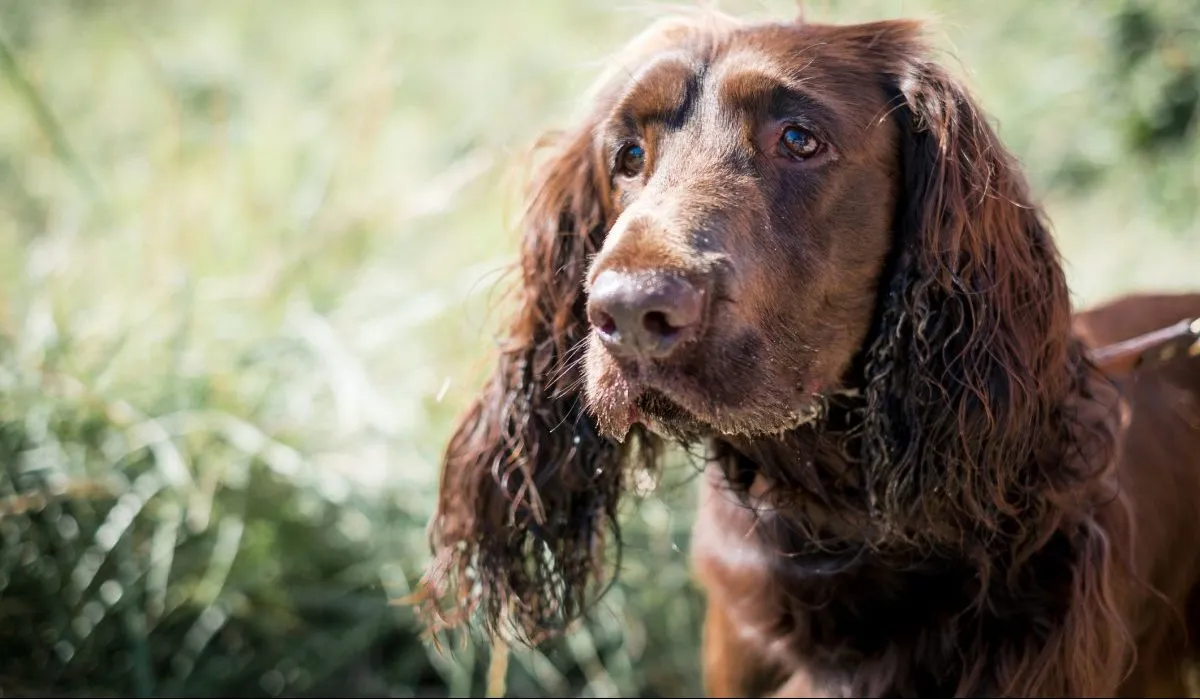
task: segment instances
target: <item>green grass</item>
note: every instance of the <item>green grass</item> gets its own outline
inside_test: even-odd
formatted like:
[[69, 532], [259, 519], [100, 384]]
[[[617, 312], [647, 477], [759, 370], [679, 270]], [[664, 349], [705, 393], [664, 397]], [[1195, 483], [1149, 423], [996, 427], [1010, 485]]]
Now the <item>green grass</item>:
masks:
[[[502, 274], [515, 249], [521, 155], [543, 129], [565, 126], [602, 58], [645, 24], [653, 5], [577, 0], [112, 2], [17, 0], [0, 5], [0, 457], [6, 471], [0, 483], [0, 687], [10, 695], [56, 690], [117, 694], [266, 695], [330, 691], [364, 695], [480, 694], [484, 655], [437, 656], [415, 639], [410, 611], [387, 603], [408, 591], [426, 560], [424, 526], [434, 503], [438, 457], [455, 417], [487, 370]], [[1200, 255], [1200, 147], [1194, 118], [1173, 141], [1163, 98], [1188, 94], [1187, 77], [1200, 63], [1190, 2], [876, 2], [808, 2], [810, 18], [844, 21], [906, 15], [938, 18], [937, 31], [1045, 197], [1081, 304], [1137, 288], [1181, 288], [1195, 283]], [[698, 689], [699, 604], [685, 564], [694, 487], [682, 468], [656, 494], [626, 508], [629, 545], [622, 580], [587, 629], [539, 653], [517, 653], [508, 678], [512, 694], [683, 696]], [[1137, 62], [1116, 38], [1137, 6], [1152, 9], [1163, 35]], [[726, 1], [728, 11], [777, 18], [796, 14], [791, 1]]]

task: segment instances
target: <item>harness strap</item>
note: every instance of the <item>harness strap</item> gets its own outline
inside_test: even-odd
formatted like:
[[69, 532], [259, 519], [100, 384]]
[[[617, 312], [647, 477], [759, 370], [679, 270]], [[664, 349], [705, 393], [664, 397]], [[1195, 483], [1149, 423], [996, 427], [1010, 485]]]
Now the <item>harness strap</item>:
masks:
[[1123, 341], [1093, 349], [1090, 354], [1093, 361], [1100, 369], [1112, 376], [1117, 377], [1129, 374], [1141, 368], [1164, 364], [1180, 356], [1192, 358], [1200, 357], [1200, 318], [1179, 321], [1175, 324]]

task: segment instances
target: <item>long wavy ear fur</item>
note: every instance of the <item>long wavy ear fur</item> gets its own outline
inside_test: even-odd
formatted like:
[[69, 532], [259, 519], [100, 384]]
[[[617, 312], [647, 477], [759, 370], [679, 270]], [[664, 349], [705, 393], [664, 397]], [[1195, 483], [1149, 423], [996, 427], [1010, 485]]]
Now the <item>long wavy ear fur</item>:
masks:
[[874, 516], [889, 536], [933, 537], [937, 531], [973, 532], [981, 545], [992, 537], [1010, 538], [1014, 515], [1025, 517], [1051, 471], [1037, 467], [1062, 458], [1063, 436], [1045, 433], [1064, 423], [1058, 414], [1075, 383], [1068, 288], [1056, 248], [1018, 167], [968, 93], [946, 71], [928, 59], [914, 23], [890, 23], [875, 50], [894, 48], [893, 71], [904, 160], [904, 193], [898, 214], [896, 253], [875, 341], [867, 355], [867, 419], [864, 446]]
[[594, 600], [605, 569], [605, 540], [621, 545], [615, 514], [627, 469], [653, 466], [661, 444], [638, 426], [620, 444], [600, 436], [581, 402], [580, 356], [588, 330], [583, 283], [588, 259], [599, 250], [610, 223], [607, 171], [601, 168], [593, 139], [598, 116], [636, 66], [656, 52], [730, 25], [732, 19], [711, 11], [663, 17], [634, 38], [613, 57], [593, 87], [579, 127], [561, 139], [553, 156], [538, 170], [524, 220], [517, 308], [493, 373], [461, 419], [445, 453], [437, 512], [429, 528], [434, 557], [415, 595], [433, 632], [467, 623], [479, 612], [486, 632], [494, 633], [506, 618], [520, 639], [534, 642], [564, 630]]
[[[1127, 664], [1128, 636], [1115, 607], [1123, 537], [1128, 535], [1124, 500], [1111, 490], [1120, 419], [1114, 389], [1090, 363], [1070, 331], [1071, 308], [1064, 270], [1039, 206], [1033, 201], [1021, 171], [967, 91], [929, 58], [916, 22], [868, 24], [871, 55], [887, 57], [887, 80], [895, 89], [905, 177], [894, 253], [874, 340], [866, 354], [862, 453], [871, 517], [879, 528], [879, 541], [967, 557], [977, 568], [981, 609], [994, 582], [1051, 605], [1055, 593], [1037, 587], [1050, 571], [1067, 572], [1071, 603], [1059, 629], [1047, 630], [1044, 647], [1015, 646], [988, 659], [989, 667], [974, 669], [998, 674], [1006, 685], [992, 689], [1015, 697], [1042, 690], [1078, 697], [1105, 690]], [[1101, 507], [1111, 507], [1103, 526], [1096, 519]]]
[[423, 610], [434, 631], [457, 626], [481, 611], [485, 630], [493, 633], [507, 616], [520, 636], [532, 639], [557, 631], [582, 612], [603, 567], [602, 545], [607, 529], [616, 527], [616, 507], [622, 487], [623, 463], [633, 450], [646, 452], [649, 442], [635, 439], [622, 445], [600, 437], [581, 403], [578, 355], [587, 332], [582, 283], [588, 258], [598, 250], [607, 225], [588, 128], [566, 138], [536, 179], [524, 224], [517, 307], [493, 373], [460, 420], [445, 452], [437, 511], [429, 529], [435, 557], [422, 582]]

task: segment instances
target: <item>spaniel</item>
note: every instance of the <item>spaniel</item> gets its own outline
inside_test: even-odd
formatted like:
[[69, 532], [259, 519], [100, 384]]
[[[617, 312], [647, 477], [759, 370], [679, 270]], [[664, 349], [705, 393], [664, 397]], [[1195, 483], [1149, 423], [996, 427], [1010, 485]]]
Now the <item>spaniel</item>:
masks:
[[528, 200], [514, 313], [492, 372], [449, 440], [431, 537], [435, 555], [423, 581], [425, 612], [436, 629], [478, 619], [493, 632], [504, 622], [533, 642], [562, 631], [602, 594], [619, 534], [616, 509], [634, 468], [652, 467], [669, 443], [704, 446], [708, 465], [690, 553], [708, 604], [703, 643], [704, 685], [711, 696], [1180, 696], [1200, 622], [1200, 363], [1183, 350], [1125, 372], [1105, 371], [1092, 352], [1200, 314], [1200, 294], [1137, 295], [1083, 312], [1073, 310], [1058, 250], [1020, 168], [962, 82], [938, 64], [916, 21], [892, 21], [840, 26], [795, 21], [751, 23], [704, 14], [659, 21], [625, 48], [591, 96], [589, 107], [540, 166]]

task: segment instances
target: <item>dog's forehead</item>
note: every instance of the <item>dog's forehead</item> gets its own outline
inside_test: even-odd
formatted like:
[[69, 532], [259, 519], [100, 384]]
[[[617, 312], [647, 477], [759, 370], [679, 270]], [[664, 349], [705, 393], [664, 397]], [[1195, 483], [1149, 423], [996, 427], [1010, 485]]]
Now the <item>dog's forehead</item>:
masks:
[[778, 87], [818, 95], [831, 99], [852, 95], [855, 102], [861, 102], [879, 82], [870, 55], [856, 56], [853, 45], [839, 40], [829, 27], [812, 27], [794, 24], [765, 24], [744, 26], [719, 32], [702, 32], [681, 34], [638, 55], [636, 63], [628, 63], [612, 104], [616, 112], [627, 111], [635, 105], [646, 107], [653, 105], [664, 110], [678, 107], [686, 100], [702, 95], [732, 103], [748, 93]]

